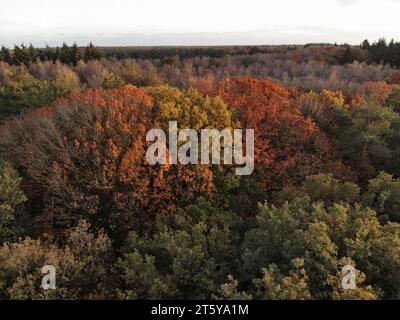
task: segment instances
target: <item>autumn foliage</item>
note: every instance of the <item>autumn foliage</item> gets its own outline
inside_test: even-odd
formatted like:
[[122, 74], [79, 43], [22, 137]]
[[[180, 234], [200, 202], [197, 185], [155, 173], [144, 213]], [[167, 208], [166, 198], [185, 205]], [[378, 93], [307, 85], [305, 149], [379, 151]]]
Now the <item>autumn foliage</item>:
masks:
[[271, 81], [254, 79], [245, 76], [244, 78], [234, 78], [223, 81], [213, 93], [220, 96], [231, 108], [243, 128], [251, 128], [255, 130], [256, 166], [258, 173], [262, 175], [264, 184], [267, 190], [279, 189], [283, 186], [299, 182], [306, 176], [321, 170], [323, 158], [329, 150], [329, 141], [311, 120], [304, 117], [301, 113], [297, 92], [285, 88]]
[[69, 97], [59, 100], [51, 106], [33, 111], [22, 118], [6, 125], [7, 128], [2, 136], [1, 147], [6, 155], [24, 174], [24, 189], [39, 214], [35, 217], [40, 225], [48, 232], [55, 228], [70, 226], [83, 217], [96, 225], [112, 232], [148, 226], [156, 213], [160, 214], [174, 210], [178, 204], [183, 205], [190, 202], [196, 195], [212, 193], [212, 174], [207, 168], [169, 167], [152, 167], [147, 164], [145, 156], [146, 140], [146, 133], [152, 126], [152, 117], [153, 99], [143, 90], [130, 85], [119, 89], [109, 90], [89, 90], [84, 93], [74, 92]]
[[[0, 64], [0, 132], [0, 299], [381, 299], [400, 298], [400, 114], [400, 95], [398, 85], [381, 81], [390, 69], [358, 63], [327, 67], [323, 62], [340, 60], [343, 48], [307, 48], [287, 54], [294, 59], [281, 66], [288, 74], [279, 74], [280, 82], [262, 79], [261, 73], [272, 67], [256, 47], [250, 55], [219, 58], [197, 57], [183, 63], [177, 56], [155, 61], [114, 60], [110, 59], [79, 61], [69, 66], [55, 62], [32, 62], [29, 67]], [[178, 129], [255, 129], [255, 171], [249, 176], [237, 176], [231, 165], [148, 164], [146, 133], [155, 128], [167, 130], [169, 121], [177, 121]], [[57, 268], [57, 289], [51, 292], [40, 289], [41, 267], [49, 263]], [[344, 290], [341, 285], [343, 265], [353, 266], [357, 275], [357, 289]], [[318, 80], [295, 77], [300, 68], [322, 74]], [[357, 83], [349, 79], [346, 72], [360, 77]]]

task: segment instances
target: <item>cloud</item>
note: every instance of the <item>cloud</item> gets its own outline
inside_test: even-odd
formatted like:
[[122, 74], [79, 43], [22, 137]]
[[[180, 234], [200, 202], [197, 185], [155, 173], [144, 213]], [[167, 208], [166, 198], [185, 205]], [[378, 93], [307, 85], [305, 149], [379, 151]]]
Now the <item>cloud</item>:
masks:
[[23, 42], [38, 45], [60, 45], [63, 41], [83, 43], [91, 40], [100, 45], [223, 44], [291, 43], [318, 42], [358, 43], [367, 38], [374, 40], [382, 37], [400, 39], [399, 0], [383, 0], [377, 5], [376, 0], [279, 0], [246, 0], [246, 7], [241, 0], [204, 0], [200, 3], [194, 0], [153, 0], [149, 1], [133, 0], [68, 0], [40, 0], [40, 5], [30, 0], [20, 0], [9, 3], [0, 10], [0, 43], [10, 46]]
[[346, 6], [347, 5], [352, 5], [360, 1], [361, 0], [336, 0], [339, 1], [342, 5]]
[[360, 44], [366, 37], [360, 37], [357, 32], [317, 26], [303, 26], [269, 25], [264, 28], [238, 32], [182, 32], [178, 33], [170, 32], [131, 32], [109, 33], [67, 33], [69, 34], [58, 33], [50, 36], [44, 34], [27, 36], [16, 41], [15, 37], [8, 38], [8, 45], [18, 44], [22, 42], [28, 43], [31, 42], [36, 46], [43, 47], [47, 44], [51, 46], [59, 46], [64, 42], [71, 44], [76, 41], [80, 45], [85, 45], [91, 41], [100, 46], [164, 46], [171, 45], [175, 46], [184, 45], [191, 46], [224, 45], [260, 45], [297, 44], [329, 42]]

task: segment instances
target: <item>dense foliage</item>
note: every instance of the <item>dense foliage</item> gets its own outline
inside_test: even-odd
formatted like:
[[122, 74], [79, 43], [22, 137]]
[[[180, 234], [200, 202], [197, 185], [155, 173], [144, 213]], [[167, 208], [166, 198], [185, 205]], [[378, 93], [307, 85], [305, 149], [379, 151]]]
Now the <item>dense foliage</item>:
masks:
[[[400, 299], [400, 75], [393, 67], [369, 64], [369, 55], [360, 60], [367, 50], [374, 57], [377, 43], [364, 48], [309, 46], [298, 48], [239, 47], [228, 54], [229, 48], [200, 49], [179, 54], [151, 52], [100, 59], [100, 52], [91, 44], [86, 49], [65, 46], [52, 58], [32, 47], [19, 47], [11, 53], [2, 48], [0, 67], [0, 261], [0, 299], [367, 299]], [[221, 165], [149, 165], [146, 160], [146, 132], [152, 128], [167, 128], [169, 120], [177, 120], [179, 128], [205, 129], [250, 128], [255, 130], [255, 172], [249, 176], [236, 176], [232, 167]], [[41, 268], [48, 263], [57, 269], [57, 289], [44, 291], [40, 288]], [[345, 290], [341, 287], [343, 265], [353, 265], [357, 274], [357, 289]]]

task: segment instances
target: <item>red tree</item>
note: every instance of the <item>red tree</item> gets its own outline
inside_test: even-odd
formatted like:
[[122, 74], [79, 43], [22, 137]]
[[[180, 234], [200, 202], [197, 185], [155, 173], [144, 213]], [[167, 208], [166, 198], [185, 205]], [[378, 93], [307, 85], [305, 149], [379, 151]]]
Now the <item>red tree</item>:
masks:
[[224, 81], [211, 93], [220, 96], [235, 113], [243, 128], [255, 129], [256, 171], [260, 174], [267, 190], [279, 189], [283, 186], [301, 182], [305, 176], [321, 171], [325, 165], [326, 156], [330, 147], [328, 140], [320, 131], [312, 120], [303, 116], [300, 111], [299, 94], [294, 90], [289, 90], [271, 81], [245, 77], [241, 78], [232, 78]]

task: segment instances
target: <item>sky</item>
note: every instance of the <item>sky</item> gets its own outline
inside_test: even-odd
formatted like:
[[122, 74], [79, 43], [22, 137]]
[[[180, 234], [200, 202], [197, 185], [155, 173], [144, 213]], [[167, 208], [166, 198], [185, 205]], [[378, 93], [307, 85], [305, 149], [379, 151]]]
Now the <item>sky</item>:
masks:
[[23, 42], [37, 46], [52, 45], [60, 45], [64, 42], [85, 45], [92, 40], [97, 46], [130, 45], [230, 45], [285, 44], [301, 44], [315, 42], [322, 42], [359, 44], [365, 39], [376, 40], [382, 37], [400, 40], [400, 0], [209, 0], [34, 0], [22, 0], [12, 1], [0, 0], [0, 45], [12, 46]]

